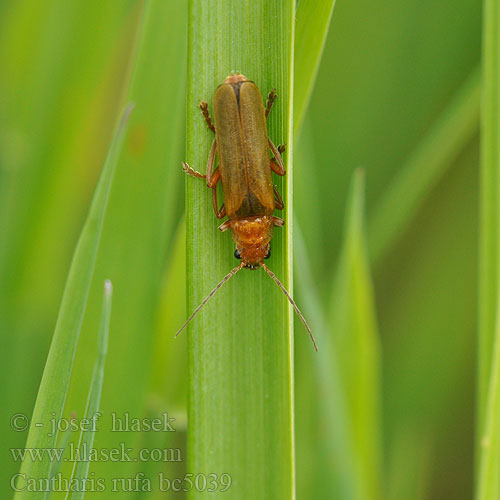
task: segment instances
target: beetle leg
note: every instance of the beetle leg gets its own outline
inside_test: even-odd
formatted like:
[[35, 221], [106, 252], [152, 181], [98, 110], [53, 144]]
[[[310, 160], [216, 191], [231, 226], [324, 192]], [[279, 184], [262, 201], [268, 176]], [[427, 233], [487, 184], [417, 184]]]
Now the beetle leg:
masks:
[[219, 211], [218, 207], [218, 203], [217, 198], [216, 188], [212, 188], [213, 201], [213, 205], [216, 217], [220, 219], [224, 218], [226, 215], [226, 211], [225, 206], [223, 203]]
[[182, 171], [192, 177], [196, 177], [199, 179], [207, 179], [207, 186], [212, 189], [219, 181], [220, 175], [217, 169], [212, 173], [214, 167], [215, 159], [215, 154], [217, 151], [217, 143], [215, 139], [212, 143], [212, 147], [210, 149], [210, 154], [208, 155], [207, 172], [206, 174], [203, 174], [197, 170], [191, 167], [184, 161], [182, 163]]
[[284, 226], [284, 220], [274, 216], [272, 218], [273, 225], [276, 226]]
[[214, 211], [217, 218], [222, 219], [226, 214], [225, 206], [223, 203], [220, 209], [218, 208], [217, 191], [217, 185], [221, 179], [220, 170], [221, 169], [217, 168], [213, 171], [215, 161], [216, 147], [216, 140], [214, 139], [210, 153], [207, 168], [207, 186], [212, 189], [212, 195]]
[[286, 170], [279, 150], [273, 143], [269, 137], [268, 142], [271, 150], [275, 158], [270, 160], [270, 165], [272, 170], [279, 175], [282, 176], [286, 174]]
[[182, 162], [182, 168], [183, 172], [193, 177], [204, 179], [206, 179], [206, 174], [202, 174], [191, 167], [186, 162]]
[[277, 98], [277, 96], [275, 92], [275, 89], [272, 89], [269, 93], [266, 105], [265, 116], [267, 120], [267, 118], [270, 112], [273, 105]]
[[275, 197], [275, 209], [280, 210], [282, 210], [284, 207], [284, 203], [282, 199], [280, 194], [277, 189], [273, 184], [273, 188]]
[[[277, 162], [275, 158], [274, 158], [270, 160], [270, 166], [272, 171], [279, 175], [285, 175], [286, 171]], [[287, 146], [283, 145], [278, 145], [277, 149], [280, 154], [284, 152]]]
[[230, 228], [231, 226], [231, 221], [229, 220], [227, 220], [218, 227], [219, 230], [223, 232]]
[[211, 177], [209, 182], [209, 186], [212, 190], [212, 194], [213, 206], [216, 217], [220, 219], [224, 217], [226, 213], [225, 205], [223, 203], [220, 209], [218, 208], [217, 189], [217, 185], [221, 177], [219, 168], [217, 168]]
[[201, 101], [200, 104], [200, 108], [207, 124], [210, 129], [215, 135], [215, 128], [214, 126], [208, 110], [208, 105], [205, 101]]
[[207, 186], [210, 188], [214, 187], [220, 177], [219, 175], [216, 180], [214, 177], [216, 173], [212, 171], [215, 163], [216, 150], [217, 146], [216, 139], [214, 138], [210, 151], [208, 160], [207, 165], [207, 172], [206, 176], [207, 180]]

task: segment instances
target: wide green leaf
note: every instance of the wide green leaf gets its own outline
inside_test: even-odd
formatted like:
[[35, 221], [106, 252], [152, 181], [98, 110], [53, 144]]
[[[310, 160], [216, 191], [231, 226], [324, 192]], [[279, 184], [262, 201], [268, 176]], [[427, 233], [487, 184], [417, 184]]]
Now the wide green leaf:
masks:
[[[292, 498], [294, 493], [292, 346], [291, 339], [293, 312], [286, 298], [265, 272], [243, 270], [227, 283], [189, 325], [188, 351], [190, 376], [188, 422], [188, 469], [193, 472], [228, 474], [232, 477], [232, 487], [224, 494], [225, 498]], [[279, 97], [268, 119], [269, 137], [276, 143], [287, 143], [287, 151], [284, 156], [288, 173], [285, 178], [274, 180], [285, 201], [283, 217], [287, 222], [283, 228], [276, 228], [272, 244], [272, 257], [266, 262], [287, 288], [291, 285], [290, 226], [292, 210], [291, 183], [293, 146], [291, 108], [294, 1], [235, 0], [213, 1], [191, 0], [189, 19], [187, 130], [187, 161], [194, 169], [204, 172], [213, 136], [199, 110], [199, 100], [207, 100], [211, 111], [215, 89], [233, 71], [239, 71], [256, 83], [265, 99], [269, 90], [275, 88]], [[234, 248], [229, 231], [223, 234], [216, 229], [220, 223], [214, 215], [210, 192], [202, 180], [186, 177], [187, 264], [188, 312], [194, 310], [220, 280], [239, 263], [233, 258]], [[190, 497], [202, 496], [192, 490]]]

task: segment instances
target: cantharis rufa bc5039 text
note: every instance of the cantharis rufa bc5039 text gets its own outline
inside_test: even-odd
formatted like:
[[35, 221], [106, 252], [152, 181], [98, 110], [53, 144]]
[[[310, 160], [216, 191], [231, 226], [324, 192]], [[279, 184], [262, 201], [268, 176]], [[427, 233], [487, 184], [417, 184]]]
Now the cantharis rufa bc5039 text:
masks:
[[[262, 267], [285, 294], [308, 331], [316, 351], [317, 347], [307, 322], [292, 298], [279, 280], [263, 261], [270, 256], [270, 243], [273, 233], [274, 226], [283, 226], [285, 221], [273, 215], [274, 211], [283, 209], [284, 205], [280, 195], [272, 182], [271, 171], [283, 177], [286, 173], [281, 154], [285, 150], [284, 146], [276, 147], [268, 136], [266, 122], [276, 97], [274, 90], [269, 93], [265, 110], [262, 97], [256, 85], [241, 74], [231, 74], [216, 90], [214, 100], [214, 111], [215, 125], [209, 114], [207, 103], [202, 101], [200, 107], [210, 129], [216, 134], [210, 151], [206, 174], [202, 174], [190, 167], [187, 163], [183, 163], [183, 171], [189, 175], [206, 180], [207, 186], [212, 190], [214, 211], [217, 218], [223, 219], [226, 215], [228, 219], [218, 227], [222, 232], [230, 228], [236, 247], [234, 256], [242, 262], [226, 275], [195, 310], [175, 335], [179, 334], [222, 285], [243, 268], [252, 270]], [[217, 185], [221, 182], [225, 201], [220, 208], [217, 199]], [[216, 154], [218, 158], [218, 166], [214, 169]], [[268, 156], [270, 149], [274, 157]]]

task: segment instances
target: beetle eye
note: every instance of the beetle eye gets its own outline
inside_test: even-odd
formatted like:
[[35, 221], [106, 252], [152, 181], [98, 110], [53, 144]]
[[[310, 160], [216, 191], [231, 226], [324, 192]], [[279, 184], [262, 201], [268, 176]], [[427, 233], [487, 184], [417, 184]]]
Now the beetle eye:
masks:
[[269, 259], [271, 256], [271, 249], [269, 249], [267, 255], [266, 254], [265, 259]]
[[237, 248], [234, 253], [234, 257], [237, 259], [241, 259], [240, 253], [239, 252]]

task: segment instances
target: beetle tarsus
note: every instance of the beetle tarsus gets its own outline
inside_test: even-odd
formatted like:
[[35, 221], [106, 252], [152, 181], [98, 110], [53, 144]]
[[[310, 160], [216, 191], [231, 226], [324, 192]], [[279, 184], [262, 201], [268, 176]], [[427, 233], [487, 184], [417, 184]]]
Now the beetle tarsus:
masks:
[[279, 144], [277, 148], [279, 153], [282, 154], [286, 149], [286, 144]]
[[191, 167], [186, 162], [182, 162], [182, 168], [183, 172], [193, 177], [199, 178], [202, 179], [206, 179], [206, 174], [202, 174]]
[[207, 102], [201, 100], [200, 104], [200, 108], [207, 124], [210, 129], [215, 135], [215, 128], [214, 126], [208, 110], [208, 106]]
[[267, 118], [270, 112], [273, 105], [277, 98], [277, 96], [275, 92], [275, 89], [272, 89], [269, 93], [266, 105], [265, 116]]

